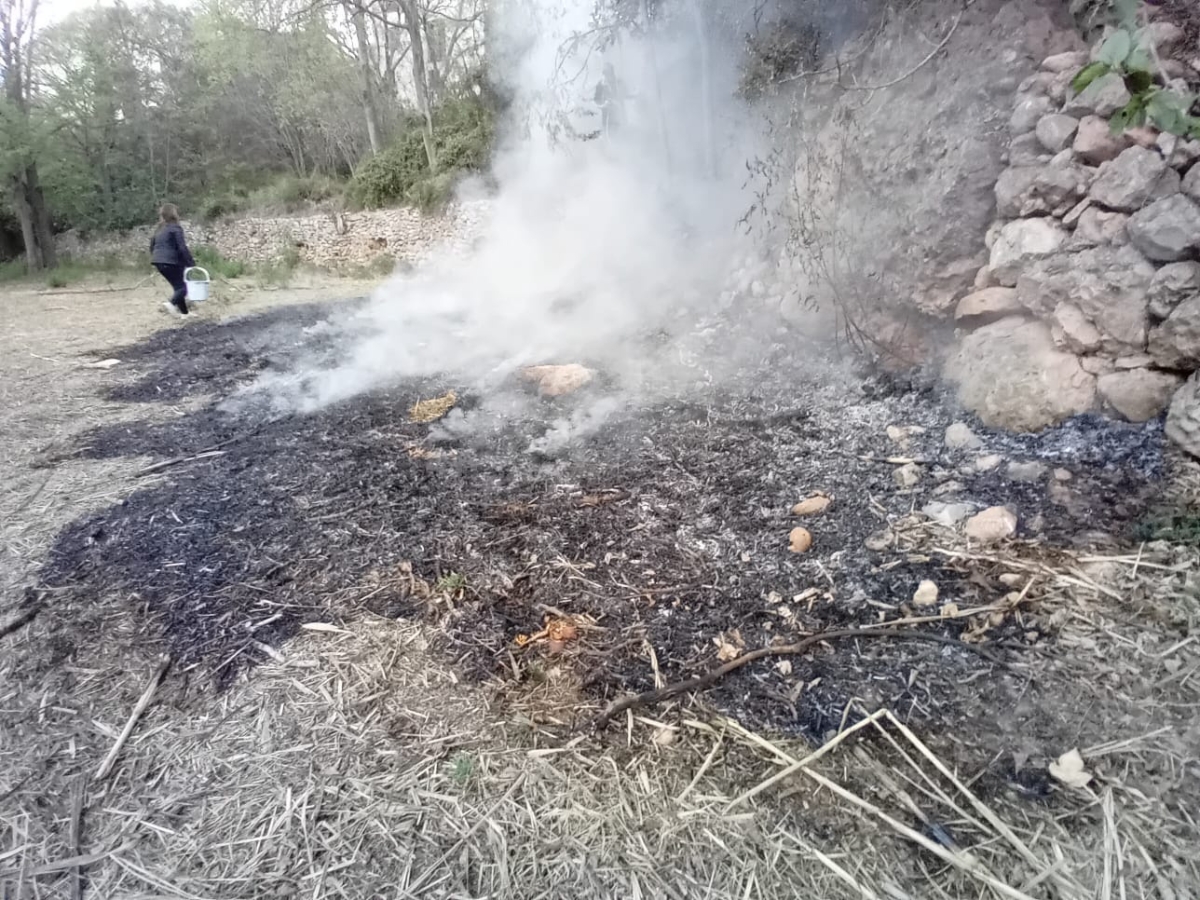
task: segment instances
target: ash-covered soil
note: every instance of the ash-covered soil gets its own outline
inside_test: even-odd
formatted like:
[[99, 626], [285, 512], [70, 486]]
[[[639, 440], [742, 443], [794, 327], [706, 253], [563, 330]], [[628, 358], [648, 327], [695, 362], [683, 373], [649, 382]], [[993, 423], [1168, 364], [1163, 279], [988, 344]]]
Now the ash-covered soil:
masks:
[[[1064, 543], [1101, 525], [1115, 533], [1139, 515], [1162, 473], [1161, 425], [1126, 426], [1085, 418], [1037, 436], [999, 435], [974, 425], [985, 446], [971, 451], [946, 449], [943, 430], [961, 416], [934, 390], [882, 377], [858, 378], [838, 359], [781, 334], [737, 377], [706, 385], [701, 364], [695, 382], [633, 395], [608, 379], [571, 397], [545, 401], [511, 384], [479, 397], [450, 380], [397, 384], [309, 414], [279, 415], [253, 400], [228, 406], [223, 401], [265, 372], [287, 373], [298, 358], [328, 362], [335, 346], [322, 324], [330, 309], [313, 307], [162, 331], [144, 344], [115, 351], [128, 375], [110, 397], [131, 402], [173, 402], [206, 395], [211, 405], [164, 423], [114, 426], [83, 435], [75, 452], [92, 458], [148, 454], [175, 461], [118, 505], [66, 528], [53, 547], [37, 596], [65, 611], [56, 661], [69, 660], [93, 599], [118, 597], [160, 620], [168, 646], [185, 672], [223, 686], [304, 624], [368, 609], [390, 615], [436, 617], [445, 627], [447, 651], [470, 676], [537, 680], [549, 665], [570, 666], [594, 702], [654, 686], [648, 646], [668, 682], [697, 674], [716, 664], [716, 639], [750, 648], [815, 630], [868, 624], [907, 613], [916, 587], [928, 577], [960, 608], [995, 602], [1011, 590], [989, 572], [950, 567], [941, 557], [881, 546], [872, 536], [933, 500], [1009, 505], [1019, 513], [1023, 536]], [[724, 679], [709, 694], [713, 704], [755, 726], [768, 725], [817, 739], [837, 725], [850, 698], [887, 703], [903, 716], [1005, 727], [1033, 714], [1039, 688], [967, 648], [906, 640], [841, 643], [783, 667], [766, 660]], [[548, 609], [596, 623], [561, 655], [549, 658], [544, 643], [520, 649], [516, 638], [537, 632]], [[990, 654], [1015, 660], [1039, 636], [1036, 617], [991, 633]], [[458, 410], [433, 426], [409, 422], [410, 406], [451, 387], [463, 394]], [[791, 505], [817, 491], [833, 499], [825, 514], [798, 522]], [[896, 484], [897, 457], [920, 461], [921, 478], [910, 491]], [[799, 523], [811, 530], [814, 546], [804, 555], [788, 551], [788, 532]], [[1033, 461], [1046, 467], [1030, 482], [1009, 479], [1007, 464]], [[888, 425], [923, 428], [900, 444], [886, 434]], [[995, 453], [1005, 462], [981, 472], [978, 457]], [[414, 587], [414, 578], [440, 587], [433, 599]], [[966, 626], [946, 621], [936, 632], [951, 637]]]

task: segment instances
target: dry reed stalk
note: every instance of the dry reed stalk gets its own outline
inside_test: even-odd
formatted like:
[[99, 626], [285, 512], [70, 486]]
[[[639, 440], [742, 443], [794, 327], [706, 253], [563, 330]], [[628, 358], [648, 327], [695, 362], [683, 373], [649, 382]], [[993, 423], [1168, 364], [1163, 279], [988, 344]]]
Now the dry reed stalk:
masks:
[[123, 747], [132, 734], [137, 722], [152, 700], [157, 689], [171, 662], [170, 657], [163, 655], [160, 659], [157, 667], [149, 683], [134, 708], [119, 736], [93, 777], [95, 781], [103, 781], [110, 774]]

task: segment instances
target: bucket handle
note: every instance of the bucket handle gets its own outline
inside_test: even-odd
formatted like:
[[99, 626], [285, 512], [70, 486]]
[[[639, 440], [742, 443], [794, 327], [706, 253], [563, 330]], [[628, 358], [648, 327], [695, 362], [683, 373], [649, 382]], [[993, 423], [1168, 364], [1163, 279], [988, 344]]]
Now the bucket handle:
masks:
[[198, 271], [203, 273], [204, 277], [201, 279], [191, 279], [200, 282], [209, 282], [211, 279], [208, 271], [202, 267], [198, 266], [193, 266], [184, 270], [184, 279], [187, 280], [190, 273]]

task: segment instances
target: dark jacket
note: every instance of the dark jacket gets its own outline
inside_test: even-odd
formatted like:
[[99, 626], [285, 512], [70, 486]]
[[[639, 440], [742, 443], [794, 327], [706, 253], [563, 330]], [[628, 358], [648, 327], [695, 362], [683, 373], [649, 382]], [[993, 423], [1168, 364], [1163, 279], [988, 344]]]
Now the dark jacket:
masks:
[[151, 264], [156, 265], [178, 265], [186, 267], [191, 267], [195, 265], [195, 261], [187, 246], [183, 230], [178, 223], [168, 223], [160, 226], [150, 241]]

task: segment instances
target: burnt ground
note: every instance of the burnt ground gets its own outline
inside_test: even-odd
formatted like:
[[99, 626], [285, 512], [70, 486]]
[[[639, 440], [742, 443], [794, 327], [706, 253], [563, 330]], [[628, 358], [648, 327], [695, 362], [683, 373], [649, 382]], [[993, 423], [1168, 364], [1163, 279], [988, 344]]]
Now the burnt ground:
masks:
[[[991, 569], [882, 545], [872, 538], [934, 498], [1015, 508], [1025, 537], [1062, 545], [1099, 526], [1118, 536], [1142, 515], [1163, 473], [1161, 425], [1127, 426], [1084, 418], [1034, 437], [993, 434], [975, 424], [986, 445], [979, 451], [948, 451], [941, 435], [959, 415], [935, 390], [884, 378], [846, 379], [843, 364], [776, 344], [735, 383], [635, 400], [608, 384], [554, 402], [513, 390], [486, 397], [466, 396], [447, 422], [424, 426], [407, 420], [411, 403], [460, 386], [448, 380], [395, 385], [306, 415], [276, 415], [251, 400], [231, 410], [222, 402], [265, 372], [287, 373], [295, 359], [333, 352], [322, 323], [330, 308], [312, 307], [162, 331], [140, 344], [115, 350], [127, 375], [107, 390], [108, 399], [151, 404], [208, 400], [194, 412], [96, 428], [66, 455], [176, 459], [117, 505], [73, 523], [59, 535], [31, 599], [63, 617], [49, 666], [70, 660], [95, 608], [116, 602], [160, 622], [163, 639], [188, 681], [223, 688], [306, 622], [329, 621], [365, 609], [391, 616], [436, 618], [445, 631], [444, 651], [471, 677], [536, 681], [549, 663], [570, 666], [590, 703], [654, 686], [647, 644], [668, 682], [712, 667], [719, 635], [750, 648], [805, 632], [866, 624], [908, 613], [917, 583], [929, 577], [960, 609], [995, 602], [1011, 590]], [[996, 666], [995, 657], [1014, 660], [1052, 638], [1052, 627], [1033, 614], [992, 629], [985, 642], [990, 658], [963, 646], [892, 640], [837, 645], [786, 668], [756, 663], [721, 681], [708, 695], [713, 705], [755, 727], [768, 726], [816, 740], [837, 727], [850, 698], [886, 704], [911, 719], [1003, 730], [1026, 727], [1041, 707], [1038, 685]], [[551, 661], [543, 643], [521, 650], [516, 638], [538, 631], [548, 609], [596, 624]], [[815, 541], [808, 554], [789, 553], [790, 505], [818, 490], [834, 499], [826, 513], [805, 522]], [[980, 453], [1043, 463], [1046, 472], [1030, 483], [1010, 480], [1005, 465], [978, 472]], [[894, 456], [919, 459], [924, 473], [913, 492], [896, 486]], [[903, 447], [887, 437], [887, 425], [922, 427]], [[949, 621], [925, 627], [950, 638], [967, 626]], [[578, 430], [600, 408], [607, 416], [597, 429]]]

